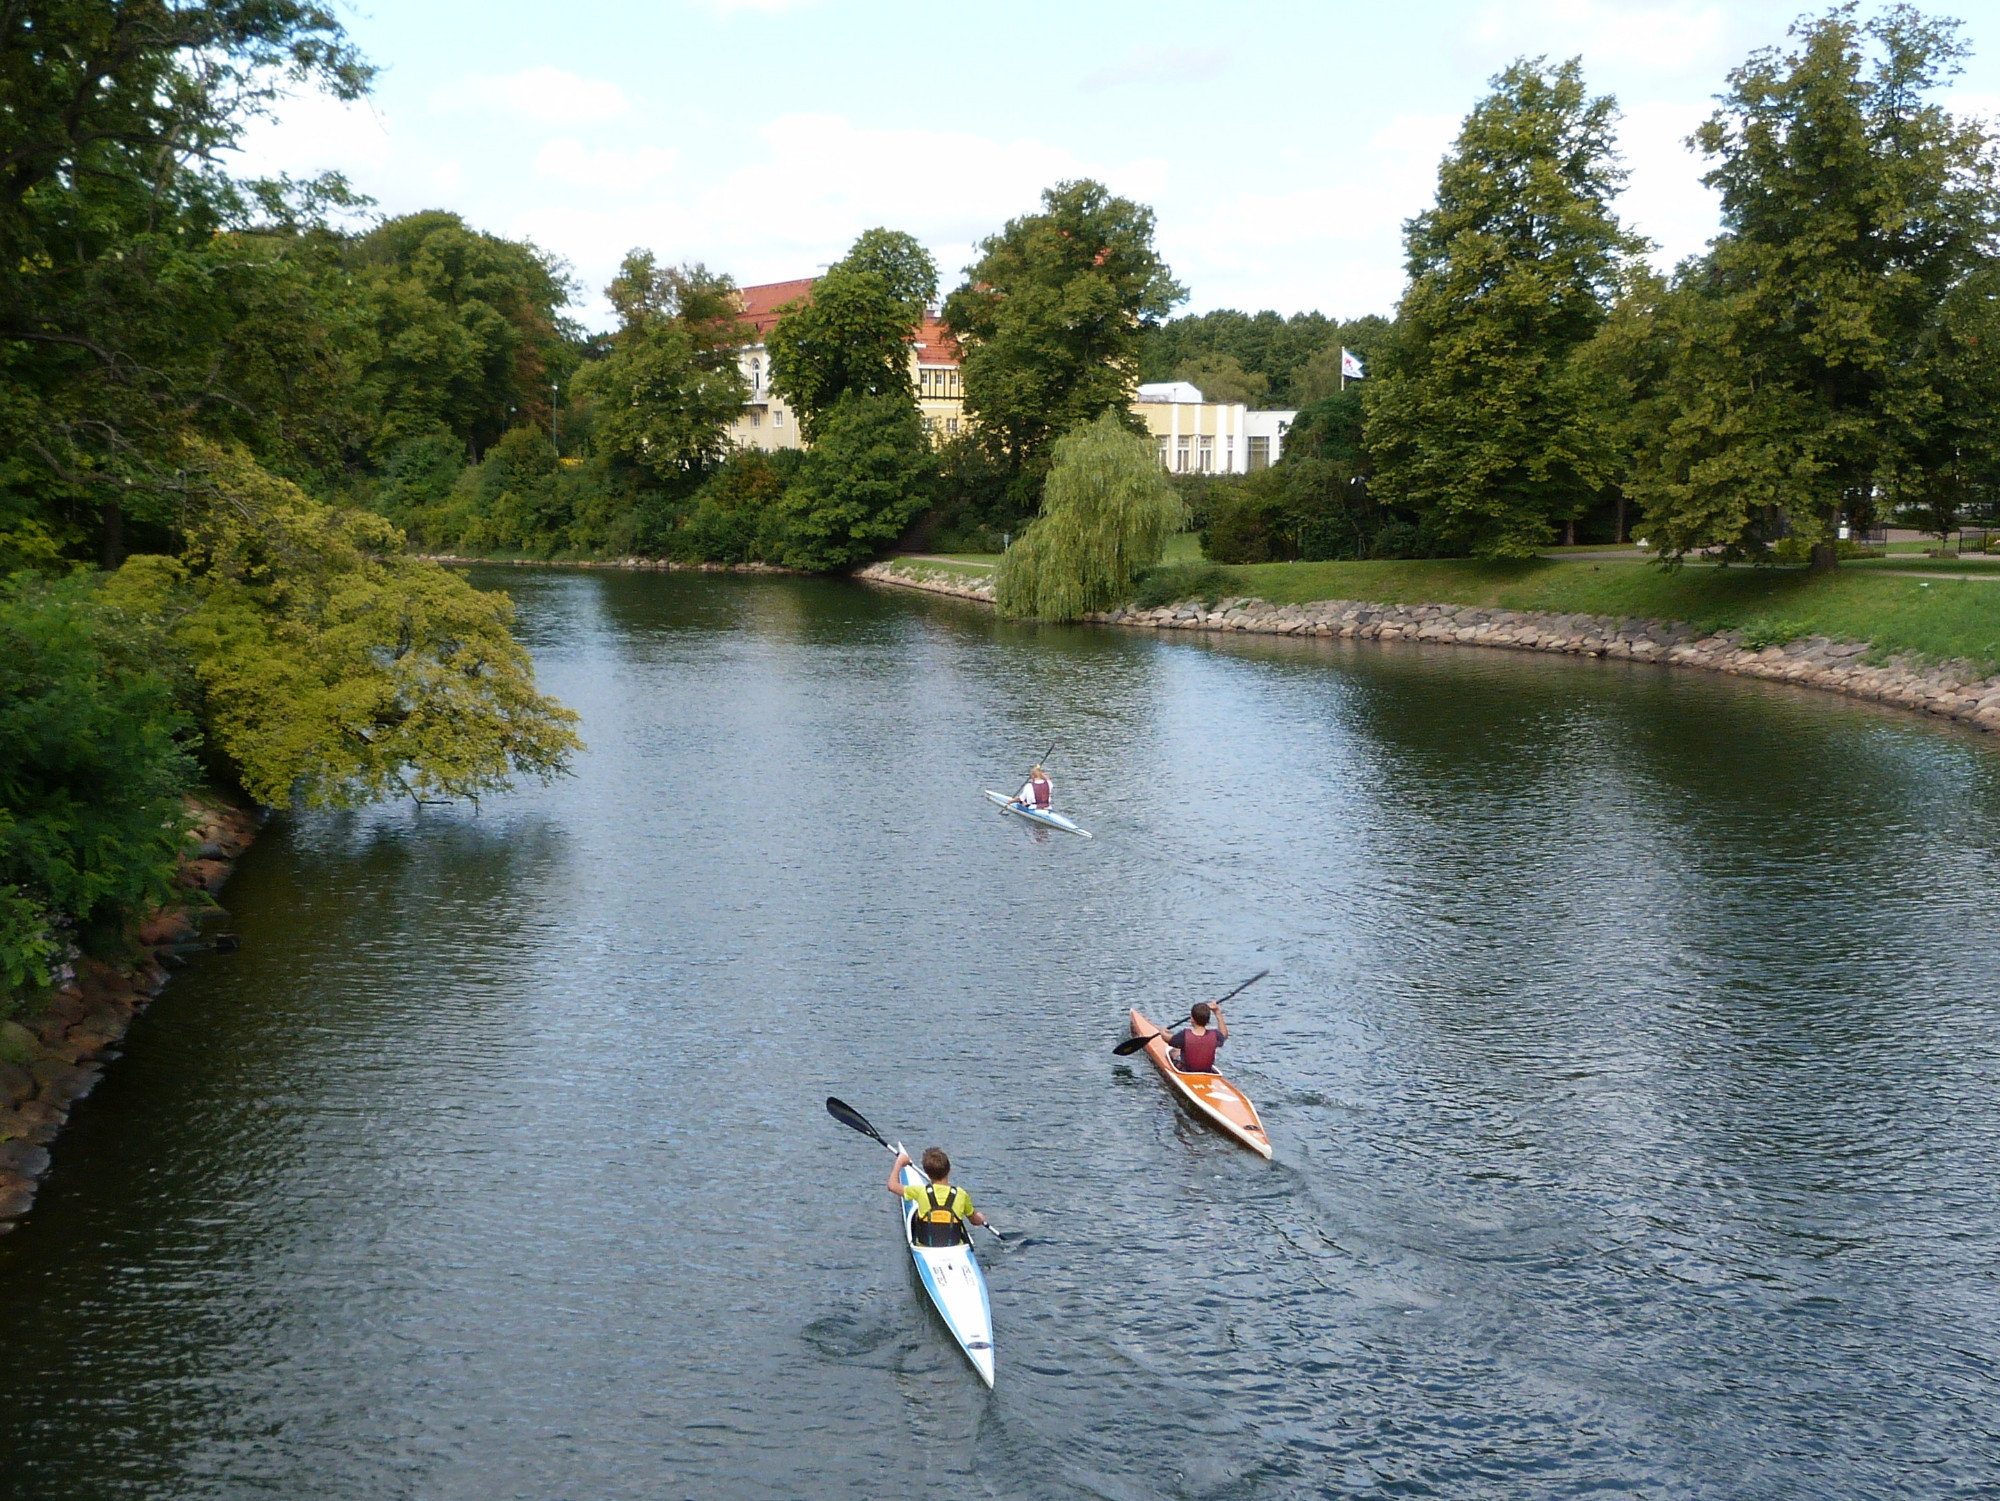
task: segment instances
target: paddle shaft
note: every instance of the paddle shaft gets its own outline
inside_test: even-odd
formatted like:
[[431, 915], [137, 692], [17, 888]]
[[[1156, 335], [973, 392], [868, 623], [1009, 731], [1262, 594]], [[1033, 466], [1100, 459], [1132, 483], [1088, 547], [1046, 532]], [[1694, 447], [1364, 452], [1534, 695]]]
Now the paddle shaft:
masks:
[[[1138, 1051], [1156, 1037], [1167, 1037], [1173, 1029], [1162, 1029], [1148, 1036], [1131, 1038], [1114, 1047], [1114, 1055], [1124, 1057]], [[1250, 978], [1217, 1001], [1210, 1003], [1211, 1007], [1217, 1008], [1269, 974], [1268, 969]], [[1191, 1015], [1187, 1020], [1192, 1021]]]
[[[836, 1121], [872, 1139], [894, 1153], [904, 1155], [904, 1149], [887, 1141], [857, 1110], [834, 1097], [828, 1097], [826, 1104], [829, 1113]], [[984, 1226], [999, 1240], [1005, 1240], [1000, 1231], [989, 1223]]]

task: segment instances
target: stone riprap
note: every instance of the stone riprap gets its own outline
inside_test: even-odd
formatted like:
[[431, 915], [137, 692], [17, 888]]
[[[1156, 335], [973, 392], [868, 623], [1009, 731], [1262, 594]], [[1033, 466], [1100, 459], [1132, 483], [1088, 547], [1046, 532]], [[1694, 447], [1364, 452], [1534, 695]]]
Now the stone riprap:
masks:
[[900, 587], [976, 600], [990, 604], [994, 603], [995, 578], [992, 573], [976, 579], [956, 571], [908, 559], [891, 559], [871, 564], [857, 571], [857, 577]]
[[[139, 961], [125, 968], [81, 959], [53, 990], [40, 1013], [0, 1023], [0, 1233], [6, 1233], [31, 1206], [38, 1181], [50, 1166], [49, 1147], [75, 1103], [95, 1087], [106, 1052], [123, 1037], [134, 1016], [161, 990], [180, 955], [199, 944], [199, 918], [223, 912], [200, 896], [154, 913], [138, 928]], [[182, 886], [211, 896], [219, 891], [257, 831], [259, 816], [239, 808], [194, 804], [193, 845], [179, 872]]]
[[[1926, 664], [1896, 657], [1870, 663], [1869, 644], [1814, 636], [1756, 648], [1738, 631], [1702, 633], [1681, 622], [1436, 604], [1402, 605], [1336, 600], [1277, 606], [1255, 598], [1230, 598], [1211, 605], [1196, 599], [1150, 609], [1125, 607], [1084, 617], [1094, 622], [1141, 629], [1186, 630], [1474, 646], [1657, 663], [1796, 684], [1946, 717], [1989, 731], [2000, 732], [2000, 675], [1981, 677], [1966, 661]], [[860, 576], [889, 584], [992, 602], [992, 584], [899, 563], [882, 563], [862, 570]]]

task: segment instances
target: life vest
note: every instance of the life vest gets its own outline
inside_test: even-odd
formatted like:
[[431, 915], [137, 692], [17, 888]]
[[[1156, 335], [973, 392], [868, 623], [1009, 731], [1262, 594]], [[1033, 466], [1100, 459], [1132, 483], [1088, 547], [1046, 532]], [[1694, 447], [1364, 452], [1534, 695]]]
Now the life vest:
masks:
[[965, 1239], [963, 1224], [955, 1208], [961, 1191], [951, 1185], [925, 1184], [917, 1204], [913, 1228], [918, 1242], [932, 1247], [954, 1245]]
[[1031, 785], [1033, 789], [1035, 804], [1038, 808], [1047, 809], [1051, 802], [1051, 783], [1045, 778], [1037, 778], [1032, 780]]

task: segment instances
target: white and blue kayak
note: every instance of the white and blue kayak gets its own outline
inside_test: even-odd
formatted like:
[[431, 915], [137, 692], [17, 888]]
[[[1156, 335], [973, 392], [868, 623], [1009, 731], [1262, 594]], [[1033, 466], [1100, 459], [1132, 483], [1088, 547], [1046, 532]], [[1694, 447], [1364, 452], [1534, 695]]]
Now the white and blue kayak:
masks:
[[[919, 1277], [937, 1310], [965, 1354], [989, 1389], [994, 1383], [994, 1350], [990, 1303], [983, 1275], [969, 1242], [940, 1248], [918, 1244], [915, 1233], [916, 1201], [901, 1200], [903, 1232]], [[905, 1185], [924, 1187], [930, 1180], [913, 1164], [905, 1163], [900, 1174]]]
[[1055, 828], [1089, 839], [1093, 837], [1090, 833], [1063, 815], [1024, 804], [1003, 794], [989, 789], [983, 794], [991, 801], [1031, 822]]

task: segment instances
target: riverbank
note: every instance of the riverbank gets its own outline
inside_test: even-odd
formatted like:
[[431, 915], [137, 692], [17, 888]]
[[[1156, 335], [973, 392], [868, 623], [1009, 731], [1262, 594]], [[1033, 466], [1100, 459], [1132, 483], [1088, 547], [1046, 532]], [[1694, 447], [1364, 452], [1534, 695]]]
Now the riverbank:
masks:
[[126, 967], [81, 959], [36, 1013], [0, 1023], [0, 1235], [10, 1231], [32, 1205], [39, 1182], [50, 1166], [49, 1148], [75, 1104], [89, 1093], [136, 1015], [161, 991], [182, 955], [198, 949], [200, 921], [227, 915], [204, 899], [218, 894], [258, 831], [260, 816], [241, 807], [191, 802], [194, 848], [181, 867], [180, 881], [191, 893], [188, 901], [156, 911], [136, 930], [140, 956]]
[[[1434, 602], [1416, 603], [1339, 599], [1281, 602], [1242, 596], [1215, 601], [1185, 600], [1152, 609], [1125, 607], [1085, 617], [1093, 622], [1139, 629], [1216, 631], [1386, 641], [1404, 640], [1639, 661], [1791, 683], [1944, 717], [2000, 733], [2000, 673], [1987, 674], [1970, 658], [1927, 662], [1914, 652], [1884, 652], [1878, 642], [1792, 633], [1782, 624], [1760, 622], [1717, 630], [1688, 621]], [[856, 576], [883, 584], [993, 603], [992, 576], [935, 561], [892, 559], [861, 569]], [[2000, 632], [2000, 595], [1993, 599], [1996, 632]]]
[[760, 562], [732, 563], [710, 562], [686, 562], [635, 556], [589, 559], [573, 559], [443, 554], [416, 554], [417, 558], [447, 566], [499, 566], [533, 568], [558, 568], [609, 569], [635, 571], [675, 571], [791, 575], [798, 571]]

